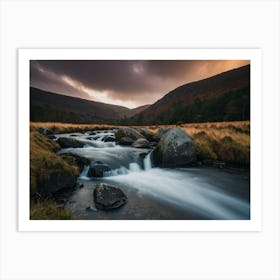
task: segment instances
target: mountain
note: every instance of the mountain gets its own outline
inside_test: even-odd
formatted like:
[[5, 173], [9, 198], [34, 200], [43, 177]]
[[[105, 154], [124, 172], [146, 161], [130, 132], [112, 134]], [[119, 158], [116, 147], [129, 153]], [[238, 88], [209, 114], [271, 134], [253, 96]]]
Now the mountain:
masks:
[[147, 125], [158, 124], [172, 124], [190, 122], [202, 122], [240, 120], [246, 120], [250, 119], [250, 64], [242, 67], [225, 72], [199, 81], [188, 83], [177, 88], [168, 93], [162, 98], [141, 112], [126, 120], [127, 124]]
[[81, 99], [41, 90], [30, 86], [30, 121], [41, 121], [75, 123], [114, 123], [123, 118], [129, 118], [147, 108], [150, 105], [146, 105], [131, 109], [121, 106], [113, 105], [92, 101]]

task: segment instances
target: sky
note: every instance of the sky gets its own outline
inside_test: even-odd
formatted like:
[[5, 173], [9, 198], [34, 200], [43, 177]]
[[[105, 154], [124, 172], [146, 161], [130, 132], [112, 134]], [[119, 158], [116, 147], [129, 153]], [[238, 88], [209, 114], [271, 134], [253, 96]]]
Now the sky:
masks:
[[231, 69], [237, 68], [250, 63], [248, 60], [32, 60], [30, 63], [30, 85], [43, 90], [85, 99], [100, 102], [124, 106], [130, 108], [134, 108], [142, 105], [151, 104], [155, 102], [169, 92], [179, 86], [190, 82], [203, 79]]

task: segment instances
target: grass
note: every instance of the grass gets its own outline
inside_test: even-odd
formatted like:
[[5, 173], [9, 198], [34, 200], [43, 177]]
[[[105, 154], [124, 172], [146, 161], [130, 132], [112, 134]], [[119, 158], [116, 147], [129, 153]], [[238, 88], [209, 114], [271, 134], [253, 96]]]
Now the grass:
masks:
[[102, 130], [116, 128], [121, 126], [108, 125], [102, 124], [103, 125], [97, 124], [73, 124], [69, 123], [49, 122], [30, 122], [30, 126], [32, 130], [33, 129], [40, 127], [44, 127], [49, 129], [54, 133], [66, 133], [77, 132], [81, 132], [89, 130]]
[[31, 195], [36, 192], [40, 192], [40, 188], [45, 185], [45, 183], [53, 180], [62, 173], [67, 176], [78, 176], [79, 172], [78, 167], [68, 162], [54, 152], [59, 150], [60, 148], [58, 144], [47, 137], [41, 134], [33, 127], [31, 127], [30, 132], [30, 185]]
[[56, 203], [55, 201], [51, 200], [43, 200], [45, 201], [37, 202], [33, 202], [31, 203], [30, 212], [30, 219], [33, 220], [74, 220], [77, 218], [70, 213], [62, 206]]
[[[67, 161], [55, 153], [61, 148], [57, 143], [51, 140], [37, 131], [35, 127], [31, 126], [30, 131], [30, 194], [32, 198], [35, 193], [42, 194], [48, 194], [49, 192], [48, 188], [53, 186], [55, 184], [62, 182], [62, 177], [67, 178], [65, 182], [70, 182], [74, 184], [79, 173], [79, 169], [71, 160]], [[31, 198], [30, 211], [30, 219], [58, 219], [74, 219], [74, 217], [54, 201], [46, 200], [43, 199], [39, 202], [34, 202]]]

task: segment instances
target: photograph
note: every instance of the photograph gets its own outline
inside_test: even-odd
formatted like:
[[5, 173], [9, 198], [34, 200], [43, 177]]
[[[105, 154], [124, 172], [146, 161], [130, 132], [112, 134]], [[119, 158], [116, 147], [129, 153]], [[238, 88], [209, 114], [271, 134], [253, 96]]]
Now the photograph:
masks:
[[130, 60], [126, 59], [110, 60], [66, 60], [65, 59], [29, 60], [30, 122], [30, 220], [250, 220], [250, 60], [180, 60]]

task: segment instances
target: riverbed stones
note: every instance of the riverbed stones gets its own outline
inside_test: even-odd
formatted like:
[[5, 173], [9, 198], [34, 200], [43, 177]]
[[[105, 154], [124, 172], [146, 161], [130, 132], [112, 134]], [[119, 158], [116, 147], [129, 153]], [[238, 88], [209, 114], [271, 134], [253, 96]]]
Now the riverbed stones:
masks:
[[68, 137], [59, 137], [57, 140], [57, 141], [63, 149], [64, 148], [82, 148], [84, 145], [84, 143], [76, 139]]
[[126, 196], [121, 189], [111, 185], [103, 183], [99, 183], [96, 187], [93, 192], [93, 195], [96, 209], [104, 210], [108, 211], [109, 210], [115, 209], [123, 205], [127, 202], [127, 198]]
[[117, 130], [115, 133], [115, 137], [117, 141], [124, 137], [128, 137], [132, 139], [132, 140], [136, 140], [142, 138], [146, 138], [141, 134], [137, 131], [138, 130], [132, 128], [126, 127], [127, 128], [122, 128]]
[[150, 142], [147, 140], [143, 138], [141, 138], [137, 139], [137, 140], [133, 142], [132, 147], [137, 148], [150, 148]]
[[106, 164], [95, 164], [89, 168], [87, 176], [90, 177], [103, 177], [104, 173], [111, 170], [111, 168]]
[[153, 163], [157, 166], [164, 167], [174, 167], [187, 165], [195, 161], [196, 157], [196, 153], [195, 146], [193, 142], [187, 133], [181, 129], [177, 128], [172, 128], [163, 134], [160, 141], [155, 149], [152, 154]]

